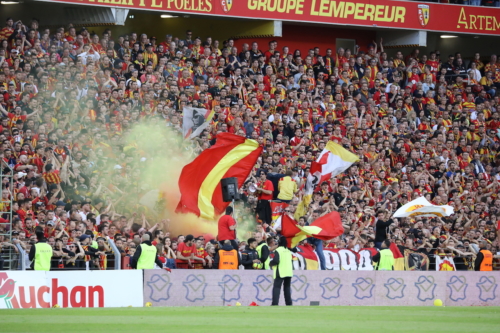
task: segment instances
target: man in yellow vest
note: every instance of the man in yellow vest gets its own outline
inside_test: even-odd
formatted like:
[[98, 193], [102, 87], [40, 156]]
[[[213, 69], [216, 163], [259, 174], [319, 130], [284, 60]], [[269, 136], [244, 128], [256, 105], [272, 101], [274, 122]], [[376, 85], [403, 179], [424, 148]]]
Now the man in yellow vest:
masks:
[[387, 239], [382, 242], [381, 246], [382, 250], [374, 256], [373, 255], [372, 262], [377, 263], [376, 266], [376, 270], [394, 270], [394, 262], [395, 262], [393, 253], [389, 248], [391, 244], [390, 240]]
[[157, 251], [156, 247], [151, 244], [150, 237], [149, 233], [145, 233], [142, 237], [142, 242], [136, 249], [131, 261], [131, 267], [135, 269], [154, 269], [155, 262], [159, 267], [164, 267], [162, 263], [159, 259], [157, 255]]
[[479, 245], [480, 249], [480, 250], [476, 257], [475, 266], [475, 271], [492, 271], [493, 269], [493, 256], [492, 252], [487, 249], [487, 242], [485, 241], [481, 241]]
[[272, 305], [277, 306], [280, 298], [281, 286], [284, 285], [284, 291], [285, 303], [288, 307], [292, 305], [291, 290], [291, 278], [293, 277], [292, 256], [291, 252], [287, 246], [287, 239], [283, 235], [279, 239], [278, 246], [275, 251], [271, 255], [272, 258], [270, 264], [273, 270], [273, 274], [274, 282], [272, 300]]
[[240, 257], [237, 250], [232, 247], [230, 240], [225, 240], [222, 249], [218, 251], [215, 257], [214, 262], [214, 266], [218, 268], [218, 269], [222, 269], [237, 270], [241, 262]]
[[274, 238], [270, 237], [265, 242], [262, 238], [262, 234], [260, 233], [254, 233], [256, 241], [257, 239], [258, 245], [256, 249], [259, 256], [260, 261], [262, 265], [261, 269], [269, 270], [270, 269], [270, 265], [269, 265], [271, 260], [269, 255], [271, 250], [275, 246], [275, 242]]
[[37, 243], [33, 246], [31, 248], [29, 255], [29, 260], [32, 261], [32, 268], [37, 271], [50, 271], [51, 263], [51, 259], [53, 254], [53, 250], [51, 246], [47, 244], [47, 240], [45, 239], [43, 229], [38, 227], [34, 230], [37, 237]]

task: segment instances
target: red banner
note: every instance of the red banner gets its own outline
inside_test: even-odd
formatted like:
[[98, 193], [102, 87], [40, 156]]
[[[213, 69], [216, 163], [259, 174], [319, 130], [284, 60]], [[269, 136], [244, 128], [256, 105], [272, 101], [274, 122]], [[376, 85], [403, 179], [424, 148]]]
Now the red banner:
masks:
[[208, 14], [229, 17], [240, 17], [250, 19], [263, 19], [306, 22], [356, 26], [383, 27], [411, 30], [420, 30], [496, 35], [500, 35], [500, 9], [488, 7], [467, 6], [446, 4], [422, 3], [411, 1], [370, 0], [362, 1], [304, 0], [133, 0], [42, 0], [42, 1], [114, 7], [197, 14]]
[[272, 218], [273, 222], [279, 218], [284, 212], [286, 207], [290, 206], [289, 205], [289, 204], [284, 202], [270, 201], [270, 203], [272, 214]]

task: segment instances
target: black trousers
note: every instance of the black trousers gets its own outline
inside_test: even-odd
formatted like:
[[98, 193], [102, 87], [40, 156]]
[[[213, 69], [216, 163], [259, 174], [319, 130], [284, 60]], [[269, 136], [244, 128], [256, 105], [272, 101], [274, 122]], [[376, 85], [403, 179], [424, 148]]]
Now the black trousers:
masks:
[[277, 306], [279, 302], [281, 289], [282, 284], [284, 284], [284, 291], [285, 303], [288, 307], [292, 305], [291, 292], [291, 277], [284, 277], [286, 278], [277, 277], [274, 281], [272, 303], [273, 306]]
[[268, 200], [259, 200], [258, 203], [257, 208], [257, 212], [262, 222], [271, 225], [272, 219], [272, 213], [270, 203]]

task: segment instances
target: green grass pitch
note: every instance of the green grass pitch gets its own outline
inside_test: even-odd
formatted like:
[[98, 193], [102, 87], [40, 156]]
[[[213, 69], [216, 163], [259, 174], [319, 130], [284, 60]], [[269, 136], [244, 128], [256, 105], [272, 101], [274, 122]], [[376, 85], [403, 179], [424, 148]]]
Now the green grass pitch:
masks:
[[339, 307], [242, 307], [170, 307], [73, 309], [30, 309], [0, 310], [0, 332], [71, 332], [177, 332], [258, 333], [285, 333], [302, 332], [306, 333], [335, 332], [399, 332], [496, 332], [500, 326], [500, 307]]

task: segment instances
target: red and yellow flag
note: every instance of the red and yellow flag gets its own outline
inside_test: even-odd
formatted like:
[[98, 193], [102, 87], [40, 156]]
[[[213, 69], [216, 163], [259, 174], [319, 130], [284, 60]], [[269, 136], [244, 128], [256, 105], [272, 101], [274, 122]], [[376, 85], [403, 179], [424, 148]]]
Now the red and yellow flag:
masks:
[[272, 214], [272, 222], [274, 222], [283, 214], [285, 209], [289, 206], [289, 204], [284, 202], [278, 201], [270, 201], [271, 210]]
[[[301, 246], [297, 246], [297, 253], [301, 255], [303, 257], [304, 261], [304, 265], [303, 269], [306, 270], [320, 270], [319, 259], [314, 251], [313, 247], [310, 244], [306, 243], [305, 244]], [[295, 256], [291, 259], [294, 260], [298, 260], [296, 256]]]
[[176, 209], [176, 213], [192, 213], [202, 218], [210, 220], [216, 220], [219, 215], [223, 214], [229, 203], [223, 202], [222, 195], [222, 190], [220, 182], [222, 178], [235, 177], [238, 179], [238, 187], [241, 187], [251, 171], [262, 151], [262, 147], [254, 140], [250, 140], [243, 137], [227, 133], [219, 133], [216, 138], [216, 144], [210, 148], [204, 151], [192, 162], [184, 167], [179, 178], [179, 187], [181, 194], [181, 199]]
[[390, 247], [388, 248], [393, 252], [394, 260], [395, 258], [394, 265], [394, 270], [404, 270], [404, 257], [400, 251], [398, 247], [395, 243], [391, 243]]
[[323, 216], [322, 216], [317, 219], [309, 226], [302, 227], [287, 214], [283, 215], [282, 220], [282, 233], [287, 239], [289, 247], [293, 248], [301, 241], [308, 237], [312, 237], [323, 240], [329, 240], [334, 238], [343, 234], [344, 230], [339, 213], [337, 212], [332, 212]]

